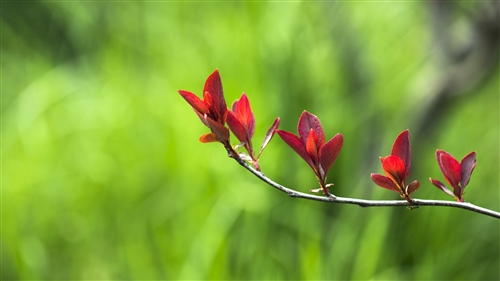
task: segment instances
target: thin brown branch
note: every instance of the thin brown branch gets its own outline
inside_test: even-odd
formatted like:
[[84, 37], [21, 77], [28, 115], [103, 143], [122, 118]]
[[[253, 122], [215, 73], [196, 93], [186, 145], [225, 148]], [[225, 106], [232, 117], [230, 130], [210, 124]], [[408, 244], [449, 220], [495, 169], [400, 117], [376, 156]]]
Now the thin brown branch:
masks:
[[262, 173], [253, 168], [246, 162], [239, 157], [230, 157], [237, 161], [242, 166], [264, 182], [273, 187], [287, 194], [291, 197], [324, 202], [331, 203], [348, 204], [357, 205], [361, 207], [373, 207], [396, 206], [414, 207], [423, 206], [438, 206], [459, 208], [500, 219], [500, 213], [489, 209], [483, 208], [467, 202], [461, 202], [436, 200], [412, 199], [411, 203], [405, 200], [369, 200], [343, 197], [333, 196], [334, 195], [326, 196], [320, 196], [304, 193], [288, 188], [277, 183], [267, 177]]

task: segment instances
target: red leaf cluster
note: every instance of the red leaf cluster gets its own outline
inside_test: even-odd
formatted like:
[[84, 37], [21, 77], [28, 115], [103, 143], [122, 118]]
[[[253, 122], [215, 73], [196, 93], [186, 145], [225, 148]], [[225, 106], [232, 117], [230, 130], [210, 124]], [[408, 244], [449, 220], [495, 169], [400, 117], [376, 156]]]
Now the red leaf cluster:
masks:
[[204, 143], [211, 142], [229, 143], [229, 131], [225, 126], [227, 114], [227, 106], [224, 97], [221, 79], [218, 70], [215, 70], [206, 80], [203, 91], [203, 101], [191, 92], [183, 90], [178, 91], [183, 98], [189, 103], [202, 122], [211, 130], [211, 133], [205, 134], [200, 137], [200, 141]]
[[191, 92], [183, 90], [178, 91], [183, 98], [189, 103], [202, 122], [211, 130], [211, 133], [205, 134], [200, 137], [200, 141], [204, 143], [213, 142], [220, 142], [228, 149], [232, 151], [229, 138], [230, 137], [229, 130], [225, 127], [225, 123], [249, 153], [249, 157], [256, 169], [259, 170], [258, 159], [264, 149], [270, 141], [279, 125], [280, 119], [276, 118], [267, 133], [265, 137], [258, 156], [256, 158], [252, 145], [252, 139], [255, 129], [255, 119], [248, 99], [245, 93], [242, 94], [241, 98], [233, 103], [232, 110], [228, 110], [226, 104], [224, 97], [221, 79], [218, 70], [215, 70], [206, 80], [203, 91], [203, 101]]
[[[179, 90], [180, 95], [189, 103], [204, 125], [208, 127], [211, 132], [201, 136], [200, 141], [204, 143], [211, 142], [219, 142], [223, 144], [231, 157], [242, 159], [251, 162], [257, 170], [261, 170], [258, 164], [261, 153], [269, 143], [276, 132], [313, 170], [319, 182], [321, 189], [311, 191], [316, 192], [322, 190], [325, 195], [331, 195], [328, 189], [327, 174], [339, 154], [343, 144], [343, 135], [339, 133], [327, 141], [321, 124], [317, 116], [305, 111], [300, 116], [297, 127], [298, 135], [278, 129], [280, 118], [276, 118], [264, 137], [260, 150], [256, 157], [252, 144], [252, 140], [255, 130], [255, 118], [247, 96], [244, 92], [240, 98], [233, 103], [231, 110], [228, 110], [224, 97], [222, 83], [217, 69], [206, 80], [203, 90], [203, 100], [191, 92], [183, 90]], [[409, 131], [408, 129], [399, 134], [394, 143], [390, 156], [380, 157], [384, 175], [372, 173], [370, 178], [380, 187], [396, 192], [411, 203], [410, 195], [420, 187], [420, 183], [416, 179], [406, 186], [406, 181], [410, 174], [411, 168], [411, 149]], [[472, 152], [466, 155], [460, 163], [452, 156], [443, 150], [437, 150], [436, 157], [440, 168], [448, 184], [452, 186], [452, 192], [442, 182], [429, 178], [431, 183], [460, 202], [464, 201], [463, 196], [465, 188], [469, 182], [472, 173], [476, 165], [476, 153]], [[233, 148], [230, 143], [230, 130], [240, 143]], [[249, 155], [237, 154], [234, 149], [244, 146]]]
[[318, 118], [314, 115], [304, 110], [299, 119], [298, 126], [298, 136], [286, 131], [277, 130], [278, 135], [300, 156], [304, 159], [314, 172], [320, 184], [321, 188], [326, 195], [330, 194], [327, 188], [326, 177], [328, 171], [335, 161], [343, 145], [343, 134], [337, 134], [325, 144], [325, 135], [321, 124]]
[[416, 179], [408, 185], [404, 184], [409, 175], [411, 170], [411, 147], [410, 143], [409, 130], [404, 130], [396, 139], [392, 148], [391, 155], [384, 157], [380, 157], [383, 170], [386, 176], [372, 173], [371, 176], [372, 180], [379, 186], [399, 193], [402, 197], [411, 202], [410, 195], [419, 188], [420, 184]]
[[258, 156], [256, 158], [252, 145], [252, 139], [255, 129], [255, 119], [248, 99], [245, 93], [243, 93], [239, 100], [235, 101], [232, 106], [232, 110], [228, 111], [226, 123], [228, 124], [229, 128], [241, 143], [240, 144], [246, 149], [253, 164], [256, 169], [260, 170], [258, 164], [258, 160], [262, 152], [274, 135], [276, 128], [279, 126], [280, 118], [276, 118], [265, 136]]

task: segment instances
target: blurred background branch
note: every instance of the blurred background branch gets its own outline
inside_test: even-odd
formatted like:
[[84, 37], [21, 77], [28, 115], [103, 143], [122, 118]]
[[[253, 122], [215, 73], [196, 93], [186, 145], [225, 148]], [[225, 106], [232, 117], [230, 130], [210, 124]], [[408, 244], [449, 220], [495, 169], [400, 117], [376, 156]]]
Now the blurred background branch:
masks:
[[476, 9], [467, 11], [468, 17], [461, 19], [462, 23], [453, 26], [453, 14], [458, 7], [452, 2], [440, 1], [429, 1], [433, 42], [435, 52], [432, 56], [434, 73], [442, 72], [434, 77], [422, 73], [432, 86], [424, 96], [430, 97], [421, 108], [415, 126], [418, 130], [416, 135], [420, 136], [431, 135], [433, 130], [437, 130], [441, 120], [453, 105], [453, 101], [465, 95], [474, 95], [476, 90], [495, 74], [498, 67], [500, 31], [499, 19], [500, 11], [500, 1], [486, 2]]

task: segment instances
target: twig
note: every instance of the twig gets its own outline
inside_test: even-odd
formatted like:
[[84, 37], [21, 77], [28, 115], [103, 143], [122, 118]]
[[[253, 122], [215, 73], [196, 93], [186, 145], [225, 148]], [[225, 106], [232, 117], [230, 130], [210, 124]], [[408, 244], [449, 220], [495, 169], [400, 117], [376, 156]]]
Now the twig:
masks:
[[263, 173], [256, 170], [249, 165], [249, 164], [239, 157], [230, 157], [237, 161], [242, 166], [264, 182], [273, 187], [287, 194], [291, 197], [324, 202], [331, 203], [336, 203], [357, 205], [361, 207], [373, 207], [396, 206], [416, 207], [419, 206], [439, 206], [459, 208], [467, 210], [500, 219], [500, 213], [489, 209], [483, 208], [467, 202], [461, 202], [437, 200], [412, 199], [411, 203], [405, 200], [370, 200], [350, 198], [334, 196], [320, 196], [299, 192], [281, 185], [266, 177]]

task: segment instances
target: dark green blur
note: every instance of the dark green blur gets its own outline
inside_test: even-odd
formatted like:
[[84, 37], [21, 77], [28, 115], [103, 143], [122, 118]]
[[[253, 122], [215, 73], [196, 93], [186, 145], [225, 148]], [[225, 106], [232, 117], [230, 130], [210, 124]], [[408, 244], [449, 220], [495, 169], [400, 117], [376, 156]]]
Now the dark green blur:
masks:
[[[258, 146], [275, 117], [281, 117], [281, 128], [295, 133], [298, 116], [306, 109], [320, 118], [328, 139], [341, 132], [346, 142], [328, 177], [333, 195], [370, 199], [399, 199], [397, 194], [375, 186], [368, 175], [383, 172], [378, 157], [389, 155], [393, 141], [402, 130], [410, 128], [413, 158], [410, 180], [419, 179], [422, 187], [413, 194], [415, 198], [453, 200], [428, 182], [429, 176], [444, 181], [434, 156], [436, 148], [446, 150], [459, 159], [475, 149], [478, 163], [464, 197], [467, 201], [499, 212], [499, 4], [492, 2], [314, 2], [13, 2], [2, 2], [1, 82], [2, 114], [1, 280], [126, 280], [194, 279], [245, 280], [249, 279], [386, 280], [500, 280], [499, 220], [463, 210], [439, 207], [403, 208], [364, 208], [293, 199], [269, 187], [228, 158], [221, 144], [200, 144], [198, 136], [209, 131], [176, 91], [182, 88], [200, 95], [207, 75], [219, 68], [228, 105], [247, 92], [256, 118], [254, 146]], [[276, 135], [263, 154], [260, 164], [265, 174], [283, 185], [305, 192], [318, 187], [313, 174], [305, 162]]]

